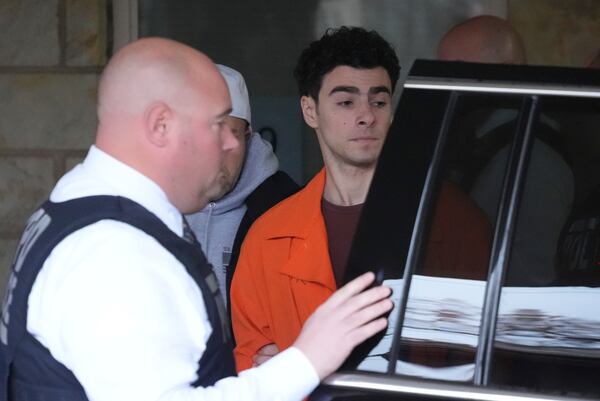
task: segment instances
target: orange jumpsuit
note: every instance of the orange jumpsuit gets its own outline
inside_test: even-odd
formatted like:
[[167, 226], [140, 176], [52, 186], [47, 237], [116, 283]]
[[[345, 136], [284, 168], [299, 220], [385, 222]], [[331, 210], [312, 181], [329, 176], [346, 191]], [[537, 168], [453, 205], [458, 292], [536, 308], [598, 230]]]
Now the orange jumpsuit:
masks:
[[[292, 345], [309, 315], [337, 289], [329, 256], [326, 228], [321, 211], [321, 202], [325, 181], [325, 170], [322, 170], [300, 191], [275, 206], [258, 219], [250, 229], [244, 241], [233, 279], [231, 290], [232, 323], [237, 345], [234, 351], [238, 372], [252, 367], [252, 357], [264, 344], [275, 343], [281, 351]], [[428, 248], [426, 260], [430, 260], [434, 264], [423, 273], [432, 274], [439, 270], [438, 263], [444, 268], [442, 273], [450, 273], [456, 266], [444, 267], [446, 263], [460, 264], [459, 271], [466, 266], [478, 265], [486, 270], [489, 256], [490, 227], [482, 211], [473, 204], [464, 205], [464, 200], [473, 202], [459, 190], [446, 187], [451, 184], [443, 184], [439, 203], [445, 204], [446, 208], [436, 210], [432, 231], [431, 254]], [[459, 247], [454, 244], [445, 245], [443, 237], [448, 236], [452, 242], [461, 242], [461, 236], [467, 235], [472, 242]], [[458, 231], [452, 227], [461, 214], [467, 215], [469, 223]], [[452, 255], [461, 249], [467, 249], [467, 257]], [[449, 218], [439, 218], [440, 210]], [[454, 200], [444, 201], [448, 196]]]
[[234, 352], [238, 371], [252, 367], [252, 357], [264, 344], [275, 343], [281, 351], [293, 343], [309, 315], [334, 292], [336, 287], [329, 255], [326, 230], [321, 212], [321, 201], [326, 174], [322, 169], [302, 190], [283, 201], [268, 211], [255, 222], [245, 238], [234, 276], [230, 293], [233, 327], [237, 345]]

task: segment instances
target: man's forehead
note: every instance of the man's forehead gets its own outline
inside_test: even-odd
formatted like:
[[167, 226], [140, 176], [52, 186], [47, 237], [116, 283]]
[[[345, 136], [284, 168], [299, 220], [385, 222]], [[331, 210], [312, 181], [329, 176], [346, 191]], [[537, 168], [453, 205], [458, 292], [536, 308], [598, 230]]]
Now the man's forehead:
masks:
[[195, 93], [200, 102], [201, 107], [212, 117], [219, 118], [224, 117], [230, 114], [232, 110], [232, 105], [230, 96], [226, 85], [220, 74], [217, 72], [216, 79], [212, 81], [205, 80], [195, 86]]
[[324, 89], [327, 93], [331, 93], [334, 88], [338, 91], [358, 92], [368, 92], [374, 89], [384, 87], [391, 91], [391, 80], [386, 70], [382, 67], [378, 67], [366, 69], [347, 66], [338, 66], [324, 76], [322, 84], [322, 90]]

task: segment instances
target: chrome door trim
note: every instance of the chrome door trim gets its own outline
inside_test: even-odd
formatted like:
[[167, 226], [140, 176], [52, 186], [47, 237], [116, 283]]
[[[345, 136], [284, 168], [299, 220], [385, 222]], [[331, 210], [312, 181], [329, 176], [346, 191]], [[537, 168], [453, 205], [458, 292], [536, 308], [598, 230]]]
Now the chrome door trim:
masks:
[[568, 85], [543, 85], [516, 83], [494, 82], [475, 82], [471, 80], [449, 79], [443, 81], [429, 78], [409, 77], [404, 84], [404, 88], [452, 91], [495, 93], [529, 95], [562, 96], [577, 97], [600, 98], [600, 87], [587, 87]]
[[326, 378], [323, 382], [324, 385], [349, 389], [379, 391], [408, 396], [428, 396], [448, 400], [502, 401], [593, 401], [592, 399], [559, 397], [497, 390], [486, 387], [479, 387], [433, 381], [410, 379], [404, 377], [363, 373], [335, 373]]

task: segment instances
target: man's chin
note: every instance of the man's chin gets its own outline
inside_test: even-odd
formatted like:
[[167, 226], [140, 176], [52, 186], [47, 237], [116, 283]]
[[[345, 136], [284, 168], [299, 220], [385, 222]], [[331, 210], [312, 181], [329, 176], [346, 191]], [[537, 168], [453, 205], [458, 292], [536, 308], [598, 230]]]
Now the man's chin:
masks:
[[361, 169], [370, 169], [375, 168], [377, 162], [377, 158], [354, 158], [350, 160], [348, 160], [348, 164]]
[[221, 199], [226, 195], [232, 190], [233, 186], [229, 181], [221, 181], [219, 186], [215, 191], [210, 197], [211, 202], [212, 201], [217, 201]]

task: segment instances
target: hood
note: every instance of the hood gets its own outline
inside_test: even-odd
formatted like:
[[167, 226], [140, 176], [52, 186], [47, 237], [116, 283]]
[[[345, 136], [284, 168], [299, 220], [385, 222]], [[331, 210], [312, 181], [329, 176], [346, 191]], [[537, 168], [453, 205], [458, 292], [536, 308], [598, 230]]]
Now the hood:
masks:
[[[257, 187], [267, 178], [274, 174], [278, 170], [279, 164], [276, 155], [275, 155], [269, 142], [265, 141], [257, 132], [253, 132], [248, 140], [245, 160], [242, 168], [242, 172], [234, 188], [221, 199], [211, 203], [213, 208], [212, 215], [216, 215], [226, 213], [241, 206], [249, 195]], [[210, 204], [199, 212], [204, 213], [209, 209]]]

